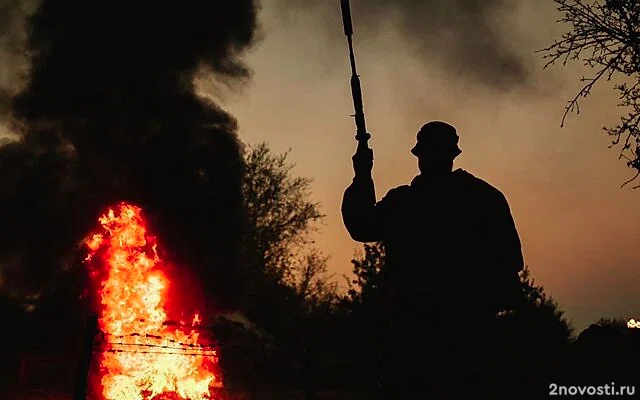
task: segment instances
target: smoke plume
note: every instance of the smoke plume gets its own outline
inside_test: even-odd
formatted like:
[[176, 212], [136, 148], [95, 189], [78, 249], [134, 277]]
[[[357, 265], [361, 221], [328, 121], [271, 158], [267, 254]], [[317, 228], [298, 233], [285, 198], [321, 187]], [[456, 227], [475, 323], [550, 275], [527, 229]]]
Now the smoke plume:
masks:
[[[428, 65], [436, 65], [449, 73], [454, 77], [465, 78], [492, 89], [507, 90], [528, 83], [530, 72], [525, 59], [506, 43], [505, 33], [507, 17], [518, 2], [503, 0], [351, 0], [351, 9], [354, 23], [354, 31], [360, 41], [384, 28], [389, 20], [419, 57]], [[279, 0], [284, 3], [282, 9], [285, 14], [292, 9], [309, 10], [315, 7], [326, 12], [314, 14], [323, 15], [327, 20], [326, 26], [333, 31], [341, 30], [340, 7], [339, 0], [324, 1], [312, 0]], [[511, 37], [516, 33], [511, 30]], [[338, 45], [344, 46], [344, 41]]]
[[[92, 1], [43, 1], [26, 22], [28, 37], [23, 51], [31, 65], [24, 88], [9, 100], [10, 125], [20, 140], [0, 146], [0, 264], [6, 278], [26, 289], [42, 288], [62, 268], [77, 264], [78, 242], [97, 226], [97, 217], [109, 206], [125, 200], [140, 205], [151, 219], [154, 231], [176, 265], [189, 267], [195, 280], [216, 296], [218, 302], [228, 303], [239, 288], [240, 239], [245, 227], [241, 193], [243, 170], [235, 119], [217, 106], [194, 95], [193, 75], [205, 67], [226, 83], [242, 82], [251, 75], [239, 57], [255, 41], [257, 5], [253, 0], [227, 0], [167, 2]], [[15, 8], [4, 6], [0, 22]], [[17, 6], [21, 3], [14, 1], [5, 4]]]

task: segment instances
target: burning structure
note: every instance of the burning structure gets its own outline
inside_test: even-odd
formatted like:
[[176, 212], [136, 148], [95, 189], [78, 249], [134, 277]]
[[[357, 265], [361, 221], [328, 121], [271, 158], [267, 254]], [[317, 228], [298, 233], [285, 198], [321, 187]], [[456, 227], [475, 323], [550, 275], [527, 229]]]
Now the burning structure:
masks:
[[96, 392], [102, 394], [101, 398], [107, 400], [138, 400], [160, 398], [202, 400], [211, 398], [211, 389], [221, 387], [221, 380], [216, 369], [216, 350], [199, 343], [199, 333], [194, 329], [201, 321], [196, 313], [188, 326], [183, 320], [178, 327], [167, 326], [168, 315], [167, 307], [171, 299], [167, 298], [170, 279], [162, 268], [164, 263], [158, 255], [157, 242], [147, 231], [140, 208], [121, 203], [118, 210], [110, 209], [100, 220], [103, 232], [94, 234], [86, 241], [90, 252], [87, 258], [99, 297], [99, 326], [103, 335], [99, 358], [98, 374], [100, 379]]

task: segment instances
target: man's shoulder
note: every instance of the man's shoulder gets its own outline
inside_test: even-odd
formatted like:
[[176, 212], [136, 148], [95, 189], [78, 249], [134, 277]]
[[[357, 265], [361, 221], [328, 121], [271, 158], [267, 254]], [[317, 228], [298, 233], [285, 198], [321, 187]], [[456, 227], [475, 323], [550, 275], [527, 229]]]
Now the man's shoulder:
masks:
[[475, 176], [467, 171], [462, 169], [456, 169], [453, 173], [456, 180], [463, 188], [474, 192], [474, 194], [481, 195], [489, 198], [500, 199], [504, 199], [504, 194], [496, 187], [484, 180]]
[[409, 185], [402, 185], [394, 188], [389, 189], [383, 199], [385, 201], [393, 201], [391, 202], [401, 201], [409, 197], [413, 191], [412, 187]]

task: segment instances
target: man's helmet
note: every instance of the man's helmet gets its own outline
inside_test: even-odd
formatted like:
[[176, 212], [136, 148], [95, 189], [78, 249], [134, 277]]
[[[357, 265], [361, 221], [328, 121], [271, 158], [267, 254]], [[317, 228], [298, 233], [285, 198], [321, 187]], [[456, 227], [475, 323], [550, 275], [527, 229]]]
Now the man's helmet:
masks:
[[455, 158], [462, 152], [458, 146], [459, 138], [454, 127], [442, 121], [431, 121], [422, 126], [417, 135], [417, 144], [412, 148], [411, 153], [418, 157], [422, 155], [439, 154], [445, 153]]

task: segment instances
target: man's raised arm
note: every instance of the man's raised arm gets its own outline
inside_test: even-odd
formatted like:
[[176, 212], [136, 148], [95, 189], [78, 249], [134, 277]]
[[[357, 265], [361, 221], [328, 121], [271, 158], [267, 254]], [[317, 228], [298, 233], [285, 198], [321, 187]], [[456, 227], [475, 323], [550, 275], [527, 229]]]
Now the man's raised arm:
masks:
[[376, 205], [376, 201], [375, 188], [371, 173], [373, 165], [373, 153], [371, 149], [359, 150], [352, 157], [355, 174], [352, 184], [346, 190], [343, 197], [341, 210], [344, 224], [351, 237], [355, 240], [361, 242], [372, 242], [381, 241], [383, 237], [380, 205]]
[[376, 242], [382, 240], [381, 222], [377, 211], [374, 182], [370, 177], [366, 178], [356, 177], [344, 193], [341, 210], [344, 224], [352, 239], [359, 242]]

